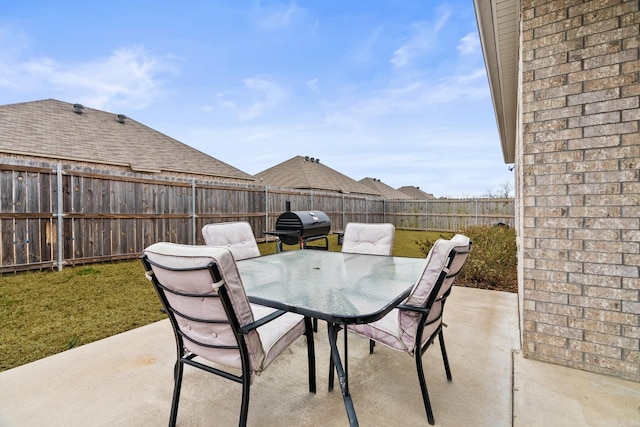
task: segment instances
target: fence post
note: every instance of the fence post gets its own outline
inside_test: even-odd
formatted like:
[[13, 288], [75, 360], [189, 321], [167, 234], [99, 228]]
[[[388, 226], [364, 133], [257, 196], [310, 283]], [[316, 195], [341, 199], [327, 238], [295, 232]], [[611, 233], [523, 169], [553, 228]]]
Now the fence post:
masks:
[[428, 219], [429, 217], [429, 200], [427, 199], [425, 199], [425, 231], [428, 231], [429, 229]]
[[58, 163], [56, 168], [57, 202], [57, 240], [57, 265], [58, 271], [62, 271], [64, 262], [63, 243], [63, 207], [62, 184], [62, 168], [61, 163]]
[[477, 227], [478, 223], [478, 198], [475, 198], [475, 224]]
[[[264, 190], [265, 204], [265, 221], [264, 230], [261, 231], [264, 231], [269, 230], [269, 203], [268, 188], [265, 184]], [[265, 234], [265, 241], [267, 240]]]
[[191, 206], [192, 214], [192, 244], [195, 245], [196, 243], [196, 187], [195, 178], [192, 178], [192, 202]]
[[345, 195], [346, 194], [342, 193], [342, 226], [341, 230], [344, 231], [345, 223], [345, 218], [346, 214], [345, 209]]
[[386, 215], [386, 199], [384, 199], [382, 200], [383, 204], [383, 222], [385, 223], [387, 222]]

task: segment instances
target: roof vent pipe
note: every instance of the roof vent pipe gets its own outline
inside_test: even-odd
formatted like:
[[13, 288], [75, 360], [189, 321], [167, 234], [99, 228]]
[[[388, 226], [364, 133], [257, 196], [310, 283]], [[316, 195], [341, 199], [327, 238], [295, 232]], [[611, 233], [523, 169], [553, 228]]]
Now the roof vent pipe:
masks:
[[84, 106], [81, 104], [77, 103], [73, 105], [74, 111], [77, 114], [82, 114], [83, 112]]
[[127, 118], [126, 116], [122, 114], [118, 114], [117, 116], [117, 120], [118, 122], [123, 124], [125, 123], [125, 119]]

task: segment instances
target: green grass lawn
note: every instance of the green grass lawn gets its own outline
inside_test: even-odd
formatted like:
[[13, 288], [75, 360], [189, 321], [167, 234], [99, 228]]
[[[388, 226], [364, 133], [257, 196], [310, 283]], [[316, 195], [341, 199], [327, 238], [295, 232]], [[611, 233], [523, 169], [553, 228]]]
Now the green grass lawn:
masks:
[[63, 268], [62, 272], [53, 271], [29, 272], [2, 276], [0, 287], [0, 316], [2, 320], [0, 331], [0, 371], [17, 366], [162, 319], [164, 315], [159, 311], [160, 303], [150, 282], [146, 281], [140, 260]]
[[[63, 272], [53, 271], [29, 272], [0, 275], [0, 317], [2, 321], [0, 332], [0, 371], [8, 369], [82, 345], [163, 319], [165, 315], [160, 312], [160, 303], [151, 284], [145, 277], [142, 265], [138, 259], [124, 262], [96, 264], [63, 268]], [[416, 241], [426, 237], [437, 238], [440, 233], [415, 232], [396, 230], [393, 252], [395, 256], [425, 257]], [[275, 243], [271, 242], [259, 245], [263, 255], [275, 252]], [[337, 237], [333, 234], [330, 238], [330, 250], [338, 252]], [[294, 250], [298, 248], [285, 245], [285, 250]]]

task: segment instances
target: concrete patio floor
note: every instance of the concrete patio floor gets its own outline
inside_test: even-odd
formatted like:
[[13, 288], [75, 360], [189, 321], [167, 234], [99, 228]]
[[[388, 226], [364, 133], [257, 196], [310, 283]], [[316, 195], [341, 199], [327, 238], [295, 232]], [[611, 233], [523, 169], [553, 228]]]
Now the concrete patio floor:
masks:
[[[438, 345], [424, 355], [426, 377], [437, 426], [640, 426], [640, 384], [525, 359], [520, 354], [517, 294], [456, 287], [447, 304], [445, 337], [454, 380], [447, 383]], [[174, 342], [170, 324], [165, 320], [0, 373], [0, 426], [162, 426], [167, 424], [173, 385]], [[348, 422], [339, 388], [329, 393], [326, 386], [329, 353], [326, 331], [321, 321], [319, 332], [315, 335], [318, 391], [315, 395], [308, 393], [305, 339], [299, 340], [252, 384], [249, 412], [249, 426], [347, 426]], [[427, 426], [413, 359], [378, 345], [374, 354], [369, 356], [367, 340], [350, 335], [349, 344], [350, 388], [361, 426]], [[180, 426], [236, 426], [238, 421], [241, 385], [187, 366], [185, 370], [178, 421]]]

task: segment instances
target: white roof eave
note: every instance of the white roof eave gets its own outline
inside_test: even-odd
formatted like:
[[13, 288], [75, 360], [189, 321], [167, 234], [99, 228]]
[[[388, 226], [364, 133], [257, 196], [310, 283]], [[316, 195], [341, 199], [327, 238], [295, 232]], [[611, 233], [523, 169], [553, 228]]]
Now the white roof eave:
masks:
[[514, 163], [515, 159], [516, 127], [517, 117], [518, 65], [520, 23], [520, 0], [474, 0], [479, 32], [489, 83], [505, 163]]

